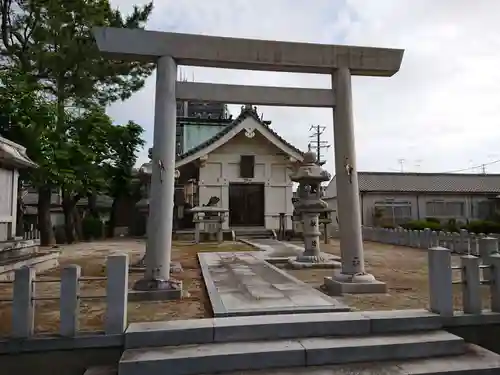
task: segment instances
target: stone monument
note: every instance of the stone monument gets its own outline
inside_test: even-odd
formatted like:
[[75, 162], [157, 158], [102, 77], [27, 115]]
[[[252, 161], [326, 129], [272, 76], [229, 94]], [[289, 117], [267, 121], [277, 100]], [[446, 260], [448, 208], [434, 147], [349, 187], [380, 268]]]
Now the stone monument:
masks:
[[317, 158], [315, 152], [309, 151], [304, 156], [302, 165], [290, 176], [291, 180], [298, 183], [298, 200], [294, 203], [295, 213], [300, 217], [302, 225], [302, 233], [304, 241], [304, 252], [295, 258], [290, 260], [289, 263], [293, 268], [314, 267], [326, 267], [331, 268], [338, 267], [341, 265], [332, 259], [332, 257], [321, 252], [320, 245], [320, 239], [321, 233], [319, 229], [320, 219], [320, 215], [325, 212], [330, 211], [326, 202], [321, 199], [322, 195], [321, 183], [331, 179], [331, 175], [320, 167], [316, 162]]

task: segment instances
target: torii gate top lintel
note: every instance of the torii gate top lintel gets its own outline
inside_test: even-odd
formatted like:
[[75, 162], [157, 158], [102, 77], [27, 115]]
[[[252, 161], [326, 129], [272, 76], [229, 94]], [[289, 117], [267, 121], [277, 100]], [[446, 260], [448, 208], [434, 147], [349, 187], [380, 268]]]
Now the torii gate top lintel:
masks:
[[93, 32], [99, 49], [110, 58], [140, 61], [155, 61], [162, 56], [171, 56], [181, 65], [238, 69], [328, 74], [340, 67], [348, 67], [352, 75], [375, 76], [391, 76], [400, 70], [404, 50], [398, 49], [303, 43], [222, 37], [121, 28], [96, 27]]

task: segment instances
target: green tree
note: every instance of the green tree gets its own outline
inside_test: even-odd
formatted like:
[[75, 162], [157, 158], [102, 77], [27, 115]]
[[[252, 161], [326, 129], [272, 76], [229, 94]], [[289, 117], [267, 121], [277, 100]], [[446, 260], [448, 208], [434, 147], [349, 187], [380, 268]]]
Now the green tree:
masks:
[[109, 136], [109, 144], [111, 152], [111, 161], [107, 166], [106, 172], [108, 184], [108, 194], [113, 200], [108, 228], [108, 235], [112, 236], [116, 225], [117, 211], [118, 207], [126, 202], [137, 202], [142, 196], [141, 192], [142, 185], [135, 175], [134, 166], [137, 160], [137, 152], [143, 147], [145, 142], [142, 138], [143, 128], [130, 120], [126, 125], [120, 126], [114, 126], [112, 131]]
[[63, 177], [60, 182], [62, 194], [62, 205], [65, 218], [65, 227], [66, 241], [70, 243], [77, 239], [81, 240], [83, 237], [80, 214], [77, 209], [77, 204], [82, 197], [93, 197], [106, 189], [105, 163], [110, 161], [110, 155], [109, 137], [113, 135], [113, 124], [103, 107], [95, 106], [81, 113], [68, 115], [64, 132], [68, 140], [61, 144], [60, 158], [57, 162]]
[[[0, 0], [0, 20], [1, 42], [0, 46], [1, 68], [20, 70], [29, 84], [42, 92], [45, 97], [54, 101], [55, 111], [55, 127], [51, 123], [44, 134], [53, 142], [53, 153], [57, 156], [52, 159], [56, 164], [49, 174], [56, 171], [58, 184], [63, 187], [68, 210], [73, 205], [67, 202], [73, 201], [81, 195], [81, 186], [76, 186], [76, 176], [81, 176], [81, 171], [71, 171], [75, 168], [87, 168], [89, 164], [79, 167], [74, 163], [87, 160], [73, 144], [79, 132], [69, 133], [75, 118], [68, 109], [74, 107], [86, 110], [96, 105], [105, 105], [114, 101], [127, 99], [134, 92], [142, 88], [145, 80], [152, 72], [155, 64], [109, 60], [102, 57], [90, 32], [94, 26], [107, 26], [123, 28], [143, 28], [153, 9], [152, 2], [142, 7], [135, 6], [130, 15], [124, 15], [118, 10], [111, 7], [109, 0], [74, 0], [70, 1], [48, 0]], [[53, 181], [49, 178], [46, 182], [46, 186], [40, 185], [39, 199], [44, 200], [43, 205], [50, 204], [50, 192]], [[75, 142], [80, 146], [86, 142]], [[65, 144], [72, 137], [71, 144]], [[46, 222], [40, 226], [49, 226]]]
[[28, 80], [24, 73], [13, 70], [8, 70], [0, 72], [0, 134], [5, 137], [26, 147], [28, 156], [39, 165], [39, 168], [24, 171], [21, 175], [22, 180], [27, 181], [37, 189], [39, 194], [38, 209], [38, 220], [42, 246], [50, 245], [55, 243], [50, 214], [52, 189], [57, 188], [60, 178], [60, 173], [56, 162], [61, 156], [56, 146], [61, 142], [55, 131], [56, 125], [56, 110], [53, 102], [48, 100], [37, 90], [37, 86]]
[[62, 114], [64, 107], [72, 104], [84, 105], [89, 102], [104, 104], [129, 98], [132, 94], [142, 88], [145, 80], [153, 71], [155, 64], [109, 60], [102, 57], [92, 36], [92, 27], [97, 26], [106, 26], [122, 28], [143, 28], [153, 9], [152, 2], [142, 7], [134, 6], [131, 15], [124, 15], [118, 10], [111, 7], [109, 0], [74, 0], [70, 1], [48, 0], [0, 0], [2, 45], [1, 49], [2, 55], [6, 57], [3, 62], [8, 65], [15, 65], [41, 83], [43, 89], [55, 99]]

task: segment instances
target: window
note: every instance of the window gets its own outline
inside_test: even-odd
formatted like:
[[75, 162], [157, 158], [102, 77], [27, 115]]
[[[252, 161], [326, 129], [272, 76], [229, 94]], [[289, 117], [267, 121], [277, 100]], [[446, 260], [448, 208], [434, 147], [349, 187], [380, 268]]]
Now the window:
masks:
[[379, 222], [375, 224], [384, 225], [393, 225], [402, 224], [411, 220], [412, 218], [412, 211], [411, 202], [403, 201], [386, 200], [382, 201], [375, 202], [374, 209], [374, 219]]
[[253, 155], [241, 155], [240, 160], [240, 177], [243, 178], [254, 178], [254, 174], [255, 156]]
[[426, 217], [449, 217], [453, 218], [458, 217], [465, 217], [465, 203], [462, 201], [430, 201], [426, 203]]

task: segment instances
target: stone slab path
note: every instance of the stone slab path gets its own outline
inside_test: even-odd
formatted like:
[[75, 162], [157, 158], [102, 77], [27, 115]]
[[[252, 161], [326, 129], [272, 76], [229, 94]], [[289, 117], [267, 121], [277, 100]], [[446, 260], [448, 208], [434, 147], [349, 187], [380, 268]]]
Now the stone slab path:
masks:
[[[256, 248], [262, 251], [261, 256], [269, 259], [290, 258], [295, 257], [300, 254], [304, 251], [304, 247], [296, 244], [284, 241], [280, 241], [273, 239], [262, 238], [264, 239], [240, 239], [240, 241]], [[322, 256], [326, 259], [339, 261], [340, 257], [332, 254], [326, 253], [322, 253]]]
[[215, 317], [234, 316], [264, 315], [288, 313], [300, 313], [350, 311], [348, 307], [339, 301], [324, 294], [267, 262], [259, 253], [253, 252], [221, 252], [217, 253], [198, 253], [199, 260], [202, 272]]

